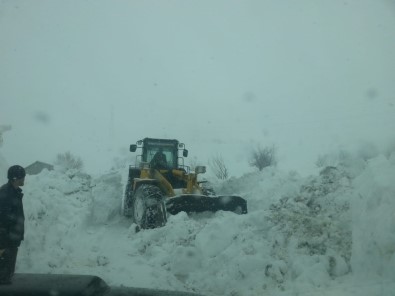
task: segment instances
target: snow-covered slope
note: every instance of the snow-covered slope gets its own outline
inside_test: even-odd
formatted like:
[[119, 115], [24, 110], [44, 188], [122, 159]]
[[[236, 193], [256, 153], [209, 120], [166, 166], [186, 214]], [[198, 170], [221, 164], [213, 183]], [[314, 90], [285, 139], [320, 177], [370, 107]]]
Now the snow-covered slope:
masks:
[[38, 175], [27, 177], [25, 187], [26, 237], [20, 249], [16, 272], [73, 273], [94, 274], [100, 276], [111, 285], [120, 285], [190, 291], [209, 295], [392, 295], [394, 287], [395, 273], [395, 154], [385, 157], [381, 155], [367, 161], [353, 160], [323, 169], [319, 175], [303, 178], [294, 172], [282, 172], [273, 168], [214, 184], [217, 193], [232, 193], [241, 195], [248, 200], [249, 214], [237, 215], [227, 212], [207, 213], [189, 216], [183, 213], [170, 217], [166, 226], [158, 229], [136, 232], [130, 221], [118, 215], [127, 171], [123, 169], [97, 177], [93, 177], [76, 172], [45, 171]]

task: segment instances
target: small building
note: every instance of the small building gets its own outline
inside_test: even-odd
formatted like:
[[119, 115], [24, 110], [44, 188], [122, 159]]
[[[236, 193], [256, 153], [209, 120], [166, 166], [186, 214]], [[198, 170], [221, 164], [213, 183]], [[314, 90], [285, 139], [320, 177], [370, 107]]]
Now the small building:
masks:
[[53, 165], [38, 161], [35, 162], [26, 167], [25, 168], [26, 174], [33, 175], [39, 174], [43, 169], [53, 170], [54, 169]]

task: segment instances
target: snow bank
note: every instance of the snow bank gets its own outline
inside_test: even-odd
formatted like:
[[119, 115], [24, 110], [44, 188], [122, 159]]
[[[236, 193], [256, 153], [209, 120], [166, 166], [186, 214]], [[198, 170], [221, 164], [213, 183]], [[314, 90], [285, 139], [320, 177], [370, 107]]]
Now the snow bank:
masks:
[[[135, 225], [118, 214], [124, 187], [125, 171], [115, 171], [96, 178], [74, 172], [65, 174], [55, 171], [45, 171], [36, 176], [27, 176], [25, 188], [26, 238], [21, 247], [17, 268], [17, 272], [35, 272], [96, 274], [112, 285], [122, 285], [176, 290], [193, 291], [209, 295], [390, 295], [395, 270], [394, 253], [395, 239], [394, 194], [395, 158], [379, 157], [347, 166], [327, 167], [317, 176], [302, 178], [296, 172], [285, 173], [272, 168], [213, 185], [218, 193], [239, 194], [248, 200], [249, 214], [243, 215], [223, 212], [189, 215], [182, 213], [170, 217], [166, 226], [158, 229], [135, 232]], [[370, 279], [369, 285], [362, 279]]]
[[394, 180], [395, 172], [395, 154], [392, 154], [389, 160], [382, 156], [372, 159], [363, 173], [356, 178], [354, 184], [357, 192], [357, 196], [353, 201], [353, 240], [352, 261], [353, 271], [356, 276], [360, 277], [364, 280], [377, 280], [395, 283], [395, 184]]

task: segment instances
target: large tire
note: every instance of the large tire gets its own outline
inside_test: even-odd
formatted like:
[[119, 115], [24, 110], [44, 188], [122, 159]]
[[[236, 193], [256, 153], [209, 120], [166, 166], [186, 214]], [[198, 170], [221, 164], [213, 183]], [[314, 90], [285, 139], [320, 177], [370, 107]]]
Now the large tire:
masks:
[[121, 205], [121, 214], [124, 216], [128, 217], [132, 217], [133, 215], [133, 210], [132, 195], [132, 191], [130, 179], [127, 183]]
[[133, 196], [133, 217], [134, 221], [140, 228], [145, 229], [149, 229], [161, 227], [165, 225], [167, 221], [166, 214], [167, 216], [163, 193], [161, 191], [157, 186], [149, 184], [141, 184], [138, 188]]
[[121, 215], [128, 217], [133, 217], [133, 199], [132, 201], [133, 195], [133, 188], [132, 188], [134, 181], [135, 178], [139, 178], [141, 173], [140, 169], [131, 166], [129, 169], [128, 179], [124, 195], [122, 199], [121, 206]]

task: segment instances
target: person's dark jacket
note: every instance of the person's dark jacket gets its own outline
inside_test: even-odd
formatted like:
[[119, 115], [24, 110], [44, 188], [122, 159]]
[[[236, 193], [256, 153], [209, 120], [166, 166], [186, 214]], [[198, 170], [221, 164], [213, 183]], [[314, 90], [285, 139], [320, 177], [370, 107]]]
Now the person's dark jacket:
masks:
[[24, 216], [23, 205], [22, 201], [23, 195], [21, 188], [14, 188], [10, 182], [0, 187], [0, 249], [4, 249], [16, 247], [19, 247], [21, 242], [24, 238]]

